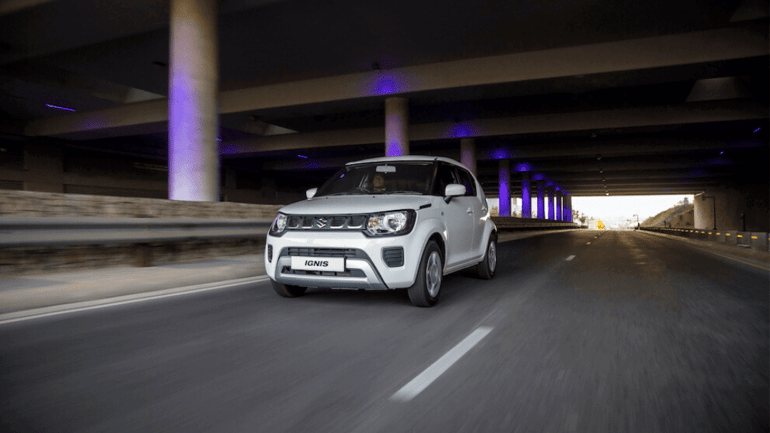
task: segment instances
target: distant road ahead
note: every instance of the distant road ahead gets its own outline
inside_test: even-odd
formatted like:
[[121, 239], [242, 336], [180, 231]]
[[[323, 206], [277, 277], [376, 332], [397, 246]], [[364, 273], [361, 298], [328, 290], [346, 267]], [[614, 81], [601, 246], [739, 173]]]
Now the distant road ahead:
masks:
[[765, 270], [689, 248], [680, 242], [631, 231], [572, 231], [499, 244], [499, 274], [490, 282], [463, 275], [446, 276], [439, 306], [429, 309], [413, 308], [404, 292], [311, 291], [300, 299], [279, 299], [267, 282], [3, 325], [0, 329], [0, 410], [3, 431], [108, 432], [441, 432], [751, 432], [768, 430], [768, 291], [770, 280]]

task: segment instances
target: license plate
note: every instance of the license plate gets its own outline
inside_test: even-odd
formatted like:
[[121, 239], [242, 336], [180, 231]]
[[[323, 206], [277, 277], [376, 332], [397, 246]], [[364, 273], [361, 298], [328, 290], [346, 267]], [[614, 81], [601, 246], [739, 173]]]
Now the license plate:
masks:
[[291, 268], [294, 270], [321, 271], [336, 272], [344, 272], [345, 268], [345, 258], [341, 257], [333, 258], [311, 257], [291, 256]]

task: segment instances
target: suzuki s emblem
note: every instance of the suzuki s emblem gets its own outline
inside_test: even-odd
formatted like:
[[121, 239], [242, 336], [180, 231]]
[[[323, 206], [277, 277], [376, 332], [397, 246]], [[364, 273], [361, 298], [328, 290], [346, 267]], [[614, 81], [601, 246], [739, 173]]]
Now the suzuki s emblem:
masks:
[[319, 228], [323, 228], [327, 225], [328, 221], [326, 218], [318, 218], [317, 221], [316, 221]]

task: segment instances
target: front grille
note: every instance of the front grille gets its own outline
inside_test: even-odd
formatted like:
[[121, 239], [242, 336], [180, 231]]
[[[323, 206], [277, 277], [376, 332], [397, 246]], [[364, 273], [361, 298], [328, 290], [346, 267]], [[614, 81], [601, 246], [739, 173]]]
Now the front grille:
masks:
[[363, 229], [366, 219], [366, 215], [346, 215], [324, 216], [309, 216], [293, 215], [288, 217], [287, 224], [287, 230], [359, 230]]
[[402, 247], [393, 247], [391, 248], [385, 248], [382, 250], [383, 258], [388, 267], [399, 267], [404, 265], [404, 251]]
[[317, 257], [335, 257], [356, 258], [356, 249], [325, 248], [310, 248], [290, 247], [287, 252], [288, 256]]

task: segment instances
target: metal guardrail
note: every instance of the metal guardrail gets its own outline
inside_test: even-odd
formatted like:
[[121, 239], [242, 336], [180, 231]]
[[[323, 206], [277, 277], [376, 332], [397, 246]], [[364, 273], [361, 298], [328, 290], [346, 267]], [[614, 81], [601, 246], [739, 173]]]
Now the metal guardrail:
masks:
[[68, 245], [134, 243], [207, 239], [248, 238], [265, 237], [272, 221], [267, 219], [180, 219], [92, 218], [85, 217], [77, 218], [36, 218], [2, 217], [0, 221], [0, 247], [64, 246]]
[[558, 229], [573, 228], [578, 229], [582, 227], [579, 224], [570, 222], [532, 218], [504, 217], [492, 217], [493, 221], [499, 230], [516, 230], [539, 229]]
[[698, 229], [670, 228], [642, 226], [640, 230], [652, 231], [689, 238], [742, 246], [764, 251], [770, 250], [770, 233], [764, 232], [746, 232], [730, 230]]

